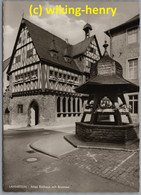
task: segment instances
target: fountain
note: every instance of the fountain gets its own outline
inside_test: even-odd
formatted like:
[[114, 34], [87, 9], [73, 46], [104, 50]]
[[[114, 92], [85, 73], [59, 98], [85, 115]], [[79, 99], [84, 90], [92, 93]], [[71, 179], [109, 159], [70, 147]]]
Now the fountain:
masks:
[[91, 66], [90, 75], [90, 79], [85, 83], [75, 89], [76, 92], [84, 94], [88, 94], [89, 96], [85, 110], [82, 117], [81, 122], [76, 122], [76, 137], [82, 140], [87, 142], [122, 143], [126, 143], [127, 141], [136, 140], [137, 136], [135, 130], [129, 110], [129, 108], [127, 107], [124, 95], [126, 93], [138, 92], [140, 87], [132, 83], [123, 78], [122, 74], [123, 74], [122, 66], [116, 61], [110, 57], [107, 51], [108, 44], [105, 40], [105, 44], [103, 46], [105, 50], [103, 55], [99, 61]]

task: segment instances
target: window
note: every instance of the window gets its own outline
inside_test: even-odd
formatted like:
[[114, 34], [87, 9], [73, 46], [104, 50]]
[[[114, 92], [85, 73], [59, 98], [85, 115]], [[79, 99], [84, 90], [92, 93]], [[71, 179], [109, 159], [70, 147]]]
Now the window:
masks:
[[73, 98], [73, 116], [75, 116], [75, 110], [76, 106], [75, 102], [75, 98]]
[[33, 73], [36, 77], [38, 74], [37, 70], [34, 70]]
[[27, 80], [28, 76], [28, 73], [25, 73], [25, 77]]
[[23, 113], [23, 105], [22, 104], [18, 104], [18, 111], [16, 112], [20, 113]]
[[27, 58], [29, 58], [33, 56], [33, 49], [31, 49], [27, 51]]
[[69, 57], [65, 56], [64, 58], [66, 62], [70, 63], [71, 61], [71, 57]]
[[78, 77], [75, 77], [75, 81], [78, 81]]
[[38, 74], [37, 70], [34, 70], [29, 73], [31, 74], [27, 73], [29, 75], [27, 76], [28, 78], [37, 79], [38, 75]]
[[131, 59], [133, 60], [128, 60], [129, 68], [129, 76], [128, 74], [129, 78], [130, 79], [137, 79], [138, 77], [138, 59]]
[[63, 117], [67, 116], [66, 115], [65, 113], [66, 111], [66, 98], [64, 96], [63, 101], [63, 113], [64, 111]]
[[79, 113], [80, 111], [80, 101], [78, 97], [77, 104], [77, 108], [78, 116], [81, 114]]
[[89, 49], [90, 52], [96, 54], [96, 49], [91, 47]]
[[57, 112], [60, 112], [60, 97], [58, 97], [57, 102]]
[[55, 73], [55, 77], [57, 78], [58, 77], [58, 73], [56, 71]]
[[53, 72], [54, 71], [50, 70], [50, 76], [53, 76]]
[[131, 29], [127, 31], [127, 43], [130, 44], [137, 42], [138, 34], [138, 29], [136, 28], [132, 29]]
[[60, 112], [61, 110], [61, 106], [60, 108], [61, 104], [61, 100], [59, 96], [58, 98], [57, 101], [57, 117], [60, 117], [61, 116]]
[[68, 112], [69, 112], [68, 116], [70, 117], [71, 116], [70, 111], [71, 113], [71, 98], [68, 98]]
[[21, 61], [21, 56], [19, 55], [17, 56], [16, 57], [16, 63], [17, 63]]
[[63, 78], [66, 79], [66, 75], [64, 73]]
[[62, 73], [59, 73], [59, 78], [62, 78]]
[[131, 113], [136, 114], [138, 114], [138, 95], [129, 95], [129, 104], [131, 108]]
[[71, 78], [72, 82], [74, 79], [74, 77], [72, 75]]
[[76, 99], [75, 97], [58, 97], [57, 100], [56, 108], [57, 112], [57, 117], [67, 117], [76, 116], [80, 116], [81, 113], [80, 104], [81, 99], [80, 98]]
[[15, 76], [15, 80], [18, 80], [18, 76]]
[[23, 76], [24, 77], [22, 73], [20, 76], [21, 80], [23, 80]]
[[27, 74], [28, 79], [30, 79], [31, 76], [29, 71]]

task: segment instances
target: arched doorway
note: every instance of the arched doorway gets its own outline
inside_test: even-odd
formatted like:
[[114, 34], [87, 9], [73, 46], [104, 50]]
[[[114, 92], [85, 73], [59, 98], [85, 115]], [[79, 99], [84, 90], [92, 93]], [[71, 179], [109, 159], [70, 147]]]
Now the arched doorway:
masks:
[[10, 112], [8, 108], [6, 108], [5, 113], [5, 124], [10, 124]]
[[34, 126], [38, 124], [39, 122], [39, 107], [36, 101], [34, 100], [33, 100], [30, 105], [29, 108], [29, 126]]

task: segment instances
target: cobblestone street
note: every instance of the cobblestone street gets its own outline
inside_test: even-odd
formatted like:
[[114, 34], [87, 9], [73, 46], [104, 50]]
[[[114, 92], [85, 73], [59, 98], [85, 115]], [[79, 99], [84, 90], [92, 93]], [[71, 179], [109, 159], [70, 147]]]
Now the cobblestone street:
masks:
[[[62, 141], [64, 137], [64, 133], [58, 133], [58, 132], [40, 129], [34, 130], [36, 129], [31, 130], [7, 130], [4, 134], [4, 152], [3, 187], [4, 191], [9, 192], [56, 192], [138, 192], [139, 168], [139, 159], [138, 152], [134, 151], [130, 152], [110, 150], [90, 149], [77, 149], [72, 152], [68, 151], [70, 153], [65, 153], [57, 158], [55, 158], [37, 151], [29, 147], [29, 144], [33, 143], [40, 139], [43, 141], [46, 136], [46, 141], [49, 142], [49, 136], [50, 138], [50, 142], [54, 138], [56, 146], [60, 146], [57, 137], [59, 140], [58, 134], [62, 135]], [[67, 146], [63, 144], [65, 148]]]
[[139, 189], [139, 152], [137, 151], [133, 152], [121, 151], [110, 150], [90, 149], [80, 149], [76, 151], [65, 156], [62, 160], [64, 161], [64, 160], [68, 163], [73, 164], [81, 169], [83, 169], [93, 174], [96, 174], [105, 178], [107, 178], [132, 187], [136, 189]]

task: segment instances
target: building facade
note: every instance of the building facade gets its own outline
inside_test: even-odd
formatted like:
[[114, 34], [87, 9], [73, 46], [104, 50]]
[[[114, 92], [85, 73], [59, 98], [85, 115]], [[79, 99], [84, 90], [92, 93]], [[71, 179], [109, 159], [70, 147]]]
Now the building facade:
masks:
[[4, 105], [4, 123], [8, 123], [13, 125], [19, 124], [25, 126], [30, 126], [40, 124], [51, 124], [55, 125], [67, 124], [71, 124], [79, 120], [82, 110], [83, 105], [87, 97], [82, 94], [78, 94], [73, 89], [88, 80], [90, 71], [91, 64], [100, 59], [101, 54], [97, 40], [95, 35], [90, 36], [91, 25], [87, 23], [83, 29], [85, 33], [85, 39], [76, 45], [72, 45], [56, 36], [30, 22], [26, 19], [22, 19], [12, 54], [7, 72], [9, 83], [9, 91], [4, 95], [4, 99], [9, 98], [9, 103]]
[[[106, 31], [105, 32], [110, 38], [110, 53], [111, 57], [118, 61], [122, 66], [123, 68], [123, 76], [128, 80], [138, 85], [139, 85], [139, 43], [140, 39], [139, 36], [140, 32], [139, 21], [139, 15], [137, 15], [134, 17], [122, 24]], [[131, 112], [132, 116], [134, 122], [137, 123], [139, 122], [139, 93], [133, 93], [131, 94], [125, 94], [125, 95], [127, 102], [131, 108]]]

